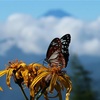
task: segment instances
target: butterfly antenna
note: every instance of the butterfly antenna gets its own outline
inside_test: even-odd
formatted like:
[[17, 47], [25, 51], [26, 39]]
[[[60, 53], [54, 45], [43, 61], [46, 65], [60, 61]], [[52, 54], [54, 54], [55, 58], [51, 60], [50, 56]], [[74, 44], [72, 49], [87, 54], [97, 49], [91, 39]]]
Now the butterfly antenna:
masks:
[[43, 65], [47, 64], [47, 60], [46, 57], [43, 61]]
[[43, 58], [39, 60], [33, 63], [37, 63], [43, 61]]

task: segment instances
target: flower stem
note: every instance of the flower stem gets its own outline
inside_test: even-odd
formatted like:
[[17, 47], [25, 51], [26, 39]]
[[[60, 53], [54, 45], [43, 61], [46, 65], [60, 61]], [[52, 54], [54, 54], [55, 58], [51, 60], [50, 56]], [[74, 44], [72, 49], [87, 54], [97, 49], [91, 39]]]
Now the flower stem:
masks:
[[22, 85], [20, 85], [18, 84], [20, 88], [25, 99], [25, 100], [29, 100], [25, 93], [23, 88]]
[[33, 100], [38, 100], [42, 95], [44, 93], [48, 86], [46, 86], [38, 95], [37, 93], [37, 97]]

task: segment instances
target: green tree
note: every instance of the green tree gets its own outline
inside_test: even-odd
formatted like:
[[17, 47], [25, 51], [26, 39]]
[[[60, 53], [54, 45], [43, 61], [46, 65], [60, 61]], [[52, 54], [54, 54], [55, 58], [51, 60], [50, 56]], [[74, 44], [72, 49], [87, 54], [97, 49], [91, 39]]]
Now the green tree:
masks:
[[71, 77], [73, 85], [72, 94], [72, 100], [97, 100], [97, 96], [94, 94], [96, 94], [93, 90], [91, 85], [92, 81], [92, 78], [90, 76], [91, 73], [85, 69], [84, 68], [82, 64], [80, 62], [76, 54], [75, 56], [74, 54], [73, 58], [72, 56], [70, 62], [71, 60], [71, 67], [72, 75], [71, 74], [72, 79]]

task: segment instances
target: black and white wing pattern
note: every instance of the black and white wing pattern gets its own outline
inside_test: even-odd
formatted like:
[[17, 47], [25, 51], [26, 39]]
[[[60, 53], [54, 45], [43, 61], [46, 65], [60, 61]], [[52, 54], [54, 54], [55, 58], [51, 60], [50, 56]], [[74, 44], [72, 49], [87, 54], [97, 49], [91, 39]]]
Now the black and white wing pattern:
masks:
[[71, 40], [71, 38], [70, 34], [67, 34], [62, 37], [61, 38], [62, 49], [62, 53], [64, 57], [66, 65], [65, 63], [65, 67], [66, 67], [69, 59], [69, 52], [68, 48]]

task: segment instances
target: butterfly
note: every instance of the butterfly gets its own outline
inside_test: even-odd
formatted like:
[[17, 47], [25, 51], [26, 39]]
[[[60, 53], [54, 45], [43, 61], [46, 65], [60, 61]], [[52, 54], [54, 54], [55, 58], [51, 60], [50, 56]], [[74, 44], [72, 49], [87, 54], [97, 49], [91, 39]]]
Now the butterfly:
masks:
[[70, 41], [71, 41], [71, 37], [70, 34], [66, 34], [60, 38], [54, 38], [51, 42], [48, 48], [46, 55], [46, 59], [44, 60], [52, 67], [55, 63], [56, 66], [60, 66], [61, 68], [65, 68], [67, 65], [69, 57], [69, 53], [68, 49]]

